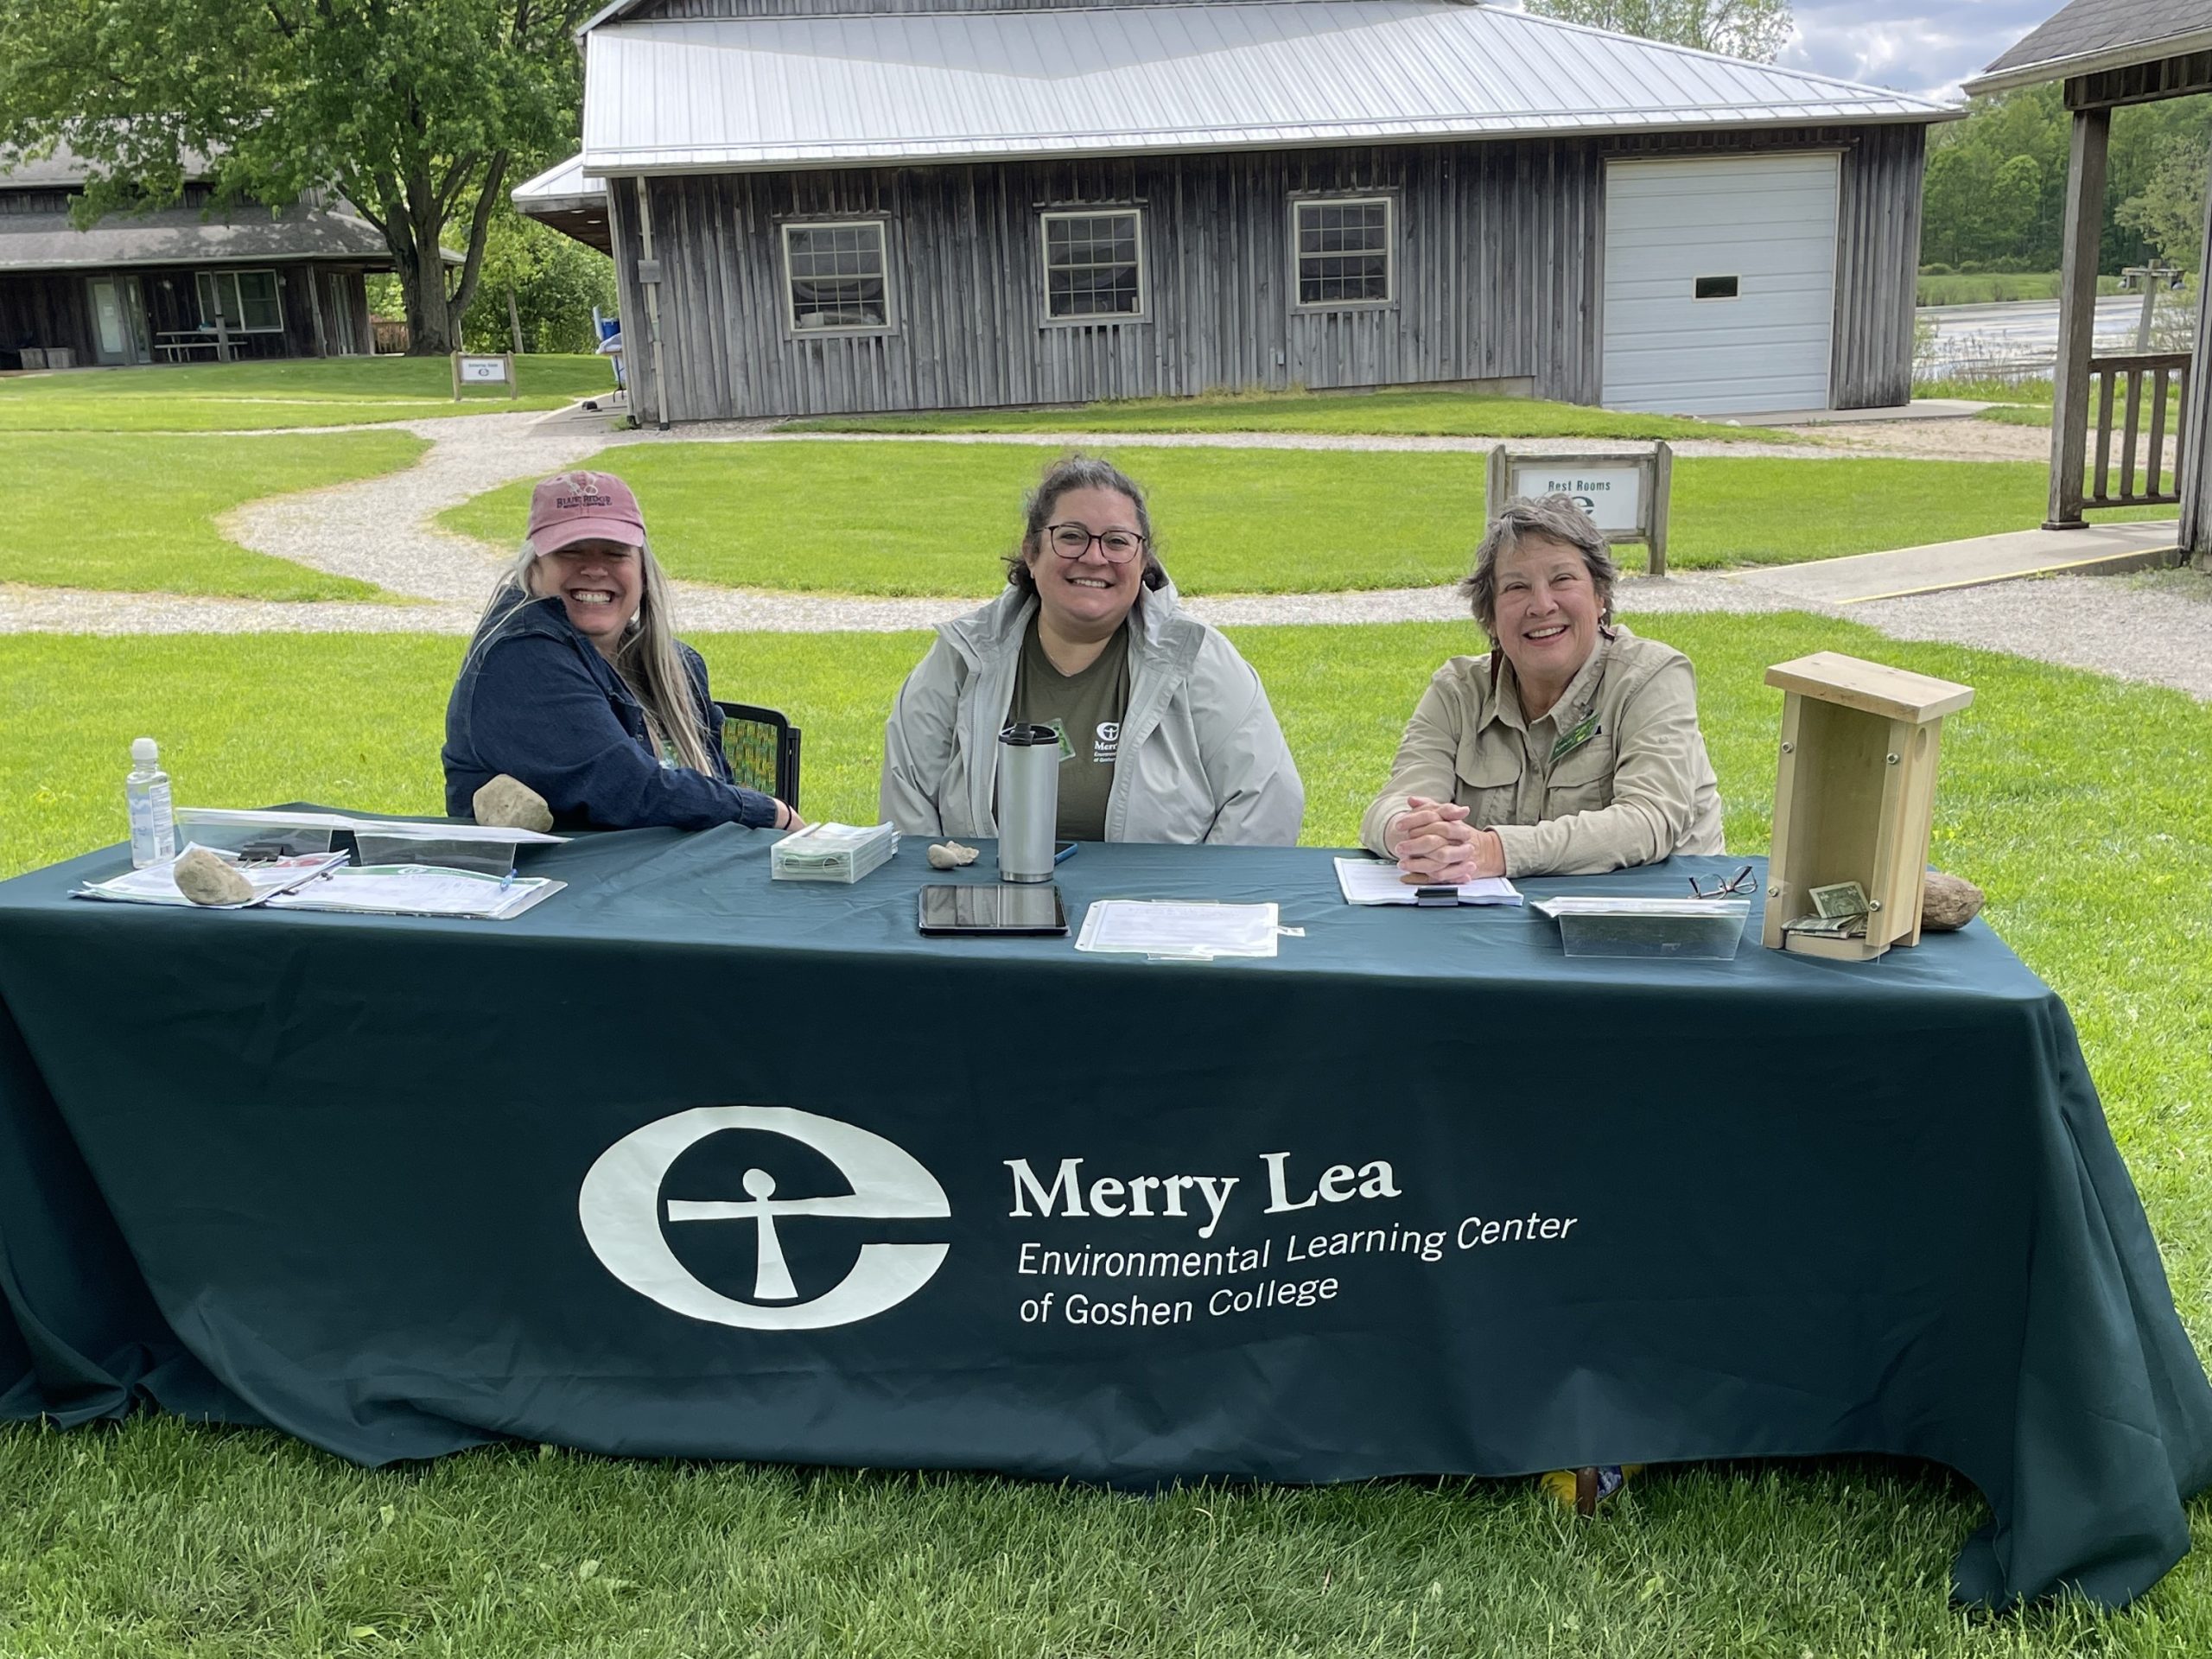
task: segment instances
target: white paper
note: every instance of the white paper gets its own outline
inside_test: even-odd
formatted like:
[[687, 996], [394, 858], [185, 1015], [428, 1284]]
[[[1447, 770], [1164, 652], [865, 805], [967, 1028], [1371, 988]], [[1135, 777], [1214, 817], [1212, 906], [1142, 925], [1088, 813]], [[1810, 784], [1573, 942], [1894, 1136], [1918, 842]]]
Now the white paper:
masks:
[[269, 901], [271, 908], [480, 919], [507, 919], [564, 887], [566, 883], [544, 878], [503, 878], [454, 869], [410, 865], [382, 865], [337, 869], [302, 888]]
[[1086, 951], [1208, 961], [1217, 957], [1272, 957], [1277, 955], [1279, 906], [1274, 904], [1245, 905], [1109, 899], [1090, 904], [1075, 948]]
[[[1416, 887], [1402, 882], [1397, 866], [1370, 859], [1340, 857], [1334, 860], [1342, 895], [1348, 903], [1359, 906], [1412, 905], [1417, 902]], [[1458, 887], [1459, 904], [1484, 906], [1519, 906], [1523, 898], [1506, 877], [1476, 878]]]
[[[201, 908], [244, 908], [263, 904], [274, 896], [308, 880], [346, 859], [345, 854], [304, 855], [276, 861], [242, 863], [236, 854], [208, 848], [213, 854], [245, 877], [254, 889], [252, 896], [236, 904], [198, 906]], [[75, 896], [166, 906], [194, 907], [194, 903], [177, 887], [174, 873], [175, 861], [194, 849], [189, 843], [172, 859], [139, 868], [105, 882], [85, 885]]]

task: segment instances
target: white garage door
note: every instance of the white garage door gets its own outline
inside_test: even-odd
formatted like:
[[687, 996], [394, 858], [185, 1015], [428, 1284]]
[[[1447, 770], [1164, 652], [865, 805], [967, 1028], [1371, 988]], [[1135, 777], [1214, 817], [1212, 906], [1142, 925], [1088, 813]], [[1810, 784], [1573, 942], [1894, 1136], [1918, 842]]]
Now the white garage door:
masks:
[[1603, 299], [1603, 404], [1620, 409], [1711, 415], [1827, 407], [1838, 200], [1838, 157], [1827, 155], [1608, 163], [1606, 170]]

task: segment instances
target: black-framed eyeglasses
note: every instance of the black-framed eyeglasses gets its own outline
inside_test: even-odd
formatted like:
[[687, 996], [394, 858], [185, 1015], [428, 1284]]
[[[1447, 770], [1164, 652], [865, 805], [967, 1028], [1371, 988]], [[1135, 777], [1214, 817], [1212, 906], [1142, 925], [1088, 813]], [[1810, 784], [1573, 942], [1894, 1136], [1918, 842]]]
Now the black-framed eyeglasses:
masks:
[[1049, 544], [1058, 556], [1070, 561], [1083, 558], [1095, 542], [1109, 563], [1122, 564], [1137, 556], [1144, 549], [1145, 538], [1134, 531], [1117, 528], [1103, 533], [1092, 533], [1085, 526], [1071, 522], [1046, 525], [1045, 533]]
[[1716, 899], [1734, 895], [1756, 893], [1758, 886], [1753, 879], [1753, 866], [1746, 864], [1725, 883], [1713, 877], [1713, 884], [1709, 887], [1701, 886], [1698, 876], [1688, 877], [1694, 898], [1700, 899]]

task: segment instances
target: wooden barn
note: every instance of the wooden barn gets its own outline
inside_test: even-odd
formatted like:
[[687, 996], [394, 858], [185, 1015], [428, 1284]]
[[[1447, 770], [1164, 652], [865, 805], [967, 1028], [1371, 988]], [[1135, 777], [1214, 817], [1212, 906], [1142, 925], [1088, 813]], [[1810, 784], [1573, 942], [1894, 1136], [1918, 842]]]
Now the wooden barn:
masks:
[[1037, 0], [617, 0], [583, 28], [587, 83], [582, 156], [517, 191], [517, 204], [613, 251], [639, 414], [656, 422], [1037, 404], [1241, 389], [1470, 384], [1580, 403], [1706, 414], [1899, 404], [1909, 398], [1925, 126], [1955, 111], [1909, 96], [1450, 0], [1131, 0], [1046, 6]]
[[210, 185], [188, 176], [180, 204], [143, 215], [111, 214], [86, 229], [77, 229], [69, 214], [87, 178], [85, 164], [65, 151], [41, 161], [0, 160], [0, 369], [368, 353], [373, 347], [363, 276], [392, 267], [383, 238], [345, 204], [308, 198], [279, 212], [257, 205], [213, 207]]

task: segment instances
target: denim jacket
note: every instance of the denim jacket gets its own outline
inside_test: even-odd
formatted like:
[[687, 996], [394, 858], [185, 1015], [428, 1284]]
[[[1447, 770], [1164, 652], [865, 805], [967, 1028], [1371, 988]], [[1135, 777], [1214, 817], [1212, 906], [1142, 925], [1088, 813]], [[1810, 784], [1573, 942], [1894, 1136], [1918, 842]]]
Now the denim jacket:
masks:
[[557, 596], [531, 601], [493, 620], [473, 641], [448, 703], [443, 753], [448, 815], [469, 819], [475, 791], [499, 772], [512, 776], [546, 798], [557, 828], [626, 829], [658, 826], [695, 830], [727, 823], [772, 828], [778, 816], [773, 798], [733, 785], [721, 746], [723, 715], [710, 700], [706, 664], [689, 645], [678, 645], [698, 707], [714, 775], [664, 765], [650, 746], [645, 709], [628, 686], [570, 620]]

